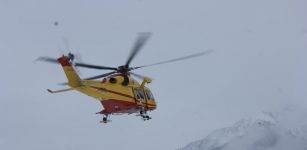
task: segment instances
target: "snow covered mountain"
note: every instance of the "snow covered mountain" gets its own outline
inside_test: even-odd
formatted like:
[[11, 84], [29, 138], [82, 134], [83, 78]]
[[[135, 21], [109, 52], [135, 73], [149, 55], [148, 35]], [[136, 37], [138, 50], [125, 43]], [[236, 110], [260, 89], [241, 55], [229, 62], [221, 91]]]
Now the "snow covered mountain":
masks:
[[213, 132], [202, 140], [196, 141], [189, 144], [180, 150], [307, 150], [307, 111], [301, 108], [293, 107], [288, 107], [279, 112], [262, 112], [258, 115], [253, 117], [248, 117], [241, 120], [237, 122], [234, 126], [225, 128], [219, 129]]

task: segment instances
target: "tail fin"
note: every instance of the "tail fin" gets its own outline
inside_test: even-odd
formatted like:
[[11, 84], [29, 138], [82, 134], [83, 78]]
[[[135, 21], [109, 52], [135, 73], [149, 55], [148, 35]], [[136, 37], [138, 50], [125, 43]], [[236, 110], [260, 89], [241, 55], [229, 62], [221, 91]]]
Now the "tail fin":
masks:
[[62, 66], [65, 73], [67, 77], [68, 81], [67, 85], [69, 85], [71, 87], [77, 87], [82, 85], [82, 81], [69, 62], [69, 59], [65, 56], [63, 56], [57, 59], [59, 63], [61, 63]]

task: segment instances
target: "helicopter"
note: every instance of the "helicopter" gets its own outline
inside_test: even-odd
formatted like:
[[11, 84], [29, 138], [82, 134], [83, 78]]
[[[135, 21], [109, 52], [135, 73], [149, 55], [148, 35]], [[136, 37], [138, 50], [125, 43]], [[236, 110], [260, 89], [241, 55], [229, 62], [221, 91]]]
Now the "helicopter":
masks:
[[[55, 91], [47, 89], [48, 92], [53, 93], [57, 93], [76, 90], [98, 100], [104, 108], [103, 110], [96, 113], [97, 114], [103, 114], [103, 119], [99, 123], [113, 122], [110, 119], [110, 115], [128, 114], [137, 113], [137, 116], [141, 116], [142, 121], [153, 119], [146, 113], [149, 111], [154, 111], [157, 107], [157, 103], [151, 91], [145, 84], [149, 84], [153, 81], [149, 78], [132, 72], [130, 71], [150, 66], [158, 65], [171, 62], [187, 59], [204, 55], [211, 53], [211, 51], [207, 51], [183, 57], [161, 62], [143, 66], [135, 67], [130, 67], [131, 62], [144, 45], [151, 35], [150, 33], [139, 33], [139, 34], [135, 43], [125, 64], [116, 68], [117, 67], [109, 67], [76, 62], [74, 63], [75, 55], [69, 52], [67, 56], [63, 55], [57, 59], [49, 57], [40, 57], [36, 60], [52, 63], [62, 64], [61, 65], [68, 81], [67, 83], [62, 83], [62, 85], [67, 85], [71, 88]], [[104, 70], [112, 70], [111, 72], [83, 79], [80, 78], [76, 71], [75, 67], [80, 67]], [[131, 75], [143, 80], [140, 85], [138, 81], [131, 77]], [[94, 80], [94, 79], [104, 78], [101, 80]]]

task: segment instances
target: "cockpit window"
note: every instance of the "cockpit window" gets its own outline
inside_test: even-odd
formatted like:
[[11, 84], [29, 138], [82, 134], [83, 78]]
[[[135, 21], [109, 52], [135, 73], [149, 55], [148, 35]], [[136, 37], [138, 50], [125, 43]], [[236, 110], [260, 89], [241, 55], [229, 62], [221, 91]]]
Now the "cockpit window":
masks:
[[140, 96], [137, 89], [135, 89], [135, 92], [137, 96], [137, 99], [140, 99]]
[[149, 93], [147, 89], [146, 91], [147, 99], [150, 100], [151, 99]]
[[141, 98], [144, 99], [144, 97], [143, 90], [139, 89], [139, 93]]
[[151, 91], [150, 92], [152, 101], [153, 100], [155, 100], [155, 99]]

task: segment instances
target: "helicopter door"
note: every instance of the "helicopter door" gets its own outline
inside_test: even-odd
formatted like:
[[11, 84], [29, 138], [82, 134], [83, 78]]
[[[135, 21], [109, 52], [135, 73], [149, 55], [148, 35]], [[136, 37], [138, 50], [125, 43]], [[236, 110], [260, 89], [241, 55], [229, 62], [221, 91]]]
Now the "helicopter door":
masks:
[[139, 89], [137, 88], [133, 88], [134, 93], [135, 97], [135, 103], [138, 104], [138, 105], [143, 103], [143, 100], [141, 98], [141, 94], [140, 96]]
[[143, 94], [145, 102], [146, 108], [148, 108], [148, 98], [146, 97], [146, 93], [144, 92], [146, 92], [145, 88], [142, 88], [141, 90]]
[[140, 96], [142, 100], [142, 103], [146, 105], [147, 108], [147, 97], [146, 99], [144, 91], [141, 87], [140, 89], [138, 89]]

